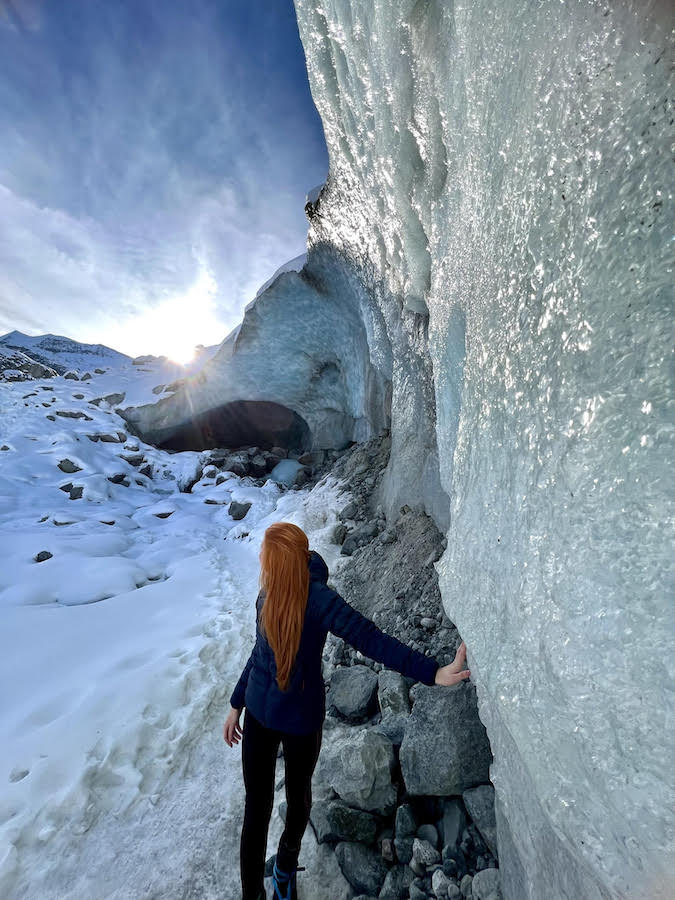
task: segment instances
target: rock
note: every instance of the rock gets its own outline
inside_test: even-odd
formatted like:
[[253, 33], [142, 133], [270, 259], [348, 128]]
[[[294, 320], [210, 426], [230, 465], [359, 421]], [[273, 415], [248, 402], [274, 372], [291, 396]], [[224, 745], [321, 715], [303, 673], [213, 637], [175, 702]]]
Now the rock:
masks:
[[166, 384], [161, 384], [152, 388], [152, 393], [156, 395], [158, 395], [164, 391], [165, 385]]
[[111, 476], [108, 476], [108, 481], [114, 484], [122, 484], [125, 480], [125, 473], [116, 473]]
[[450, 879], [444, 874], [442, 870], [436, 870], [432, 876], [432, 889], [435, 896], [439, 900], [447, 900], [448, 894], [448, 888], [452, 883]]
[[415, 702], [409, 718], [400, 752], [401, 770], [407, 791], [412, 795], [456, 795], [469, 788], [488, 780], [492, 758], [486, 731], [478, 716], [475, 687], [464, 682], [451, 687], [442, 688], [417, 685]]
[[79, 410], [75, 411], [71, 410], [56, 410], [55, 413], [58, 416], [65, 418], [83, 418], [91, 420], [86, 414]]
[[396, 672], [389, 670], [383, 670], [378, 677], [378, 698], [379, 706], [383, 716], [401, 714], [409, 715], [410, 711], [409, 693], [407, 684], [403, 676]]
[[413, 883], [410, 888], [409, 896], [410, 900], [427, 900], [427, 895], [425, 891], [417, 885]]
[[402, 838], [396, 837], [394, 840], [394, 845], [398, 861], [404, 864], [409, 864], [412, 859], [412, 852], [413, 838], [411, 837]]
[[422, 824], [417, 831], [417, 836], [420, 840], [429, 842], [436, 850], [438, 847], [438, 841], [439, 841], [437, 829], [432, 824]]
[[353, 519], [357, 516], [358, 508], [355, 502], [349, 502], [338, 514], [338, 518], [342, 520]]
[[405, 730], [408, 718], [407, 715], [399, 714], [401, 715], [389, 715], [383, 718], [381, 722], [374, 726], [373, 730], [378, 733], [382, 734], [390, 740], [394, 747], [399, 748], [401, 745], [405, 734]]
[[6, 451], [10, 450], [10, 447], [8, 445], [4, 444], [0, 447], [0, 451]]
[[153, 467], [151, 463], [147, 463], [140, 467], [139, 472], [147, 477], [152, 478], [153, 471]]
[[387, 815], [393, 812], [396, 803], [397, 791], [391, 780], [391, 775], [395, 762], [393, 747], [387, 738], [370, 730], [357, 729], [355, 734], [342, 737], [329, 746], [325, 759], [325, 769], [329, 783], [333, 789], [347, 804], [364, 810], [377, 812]]
[[472, 881], [472, 894], [473, 900], [502, 900], [500, 874], [498, 869], [492, 868], [488, 868], [476, 873]]
[[335, 842], [356, 842], [371, 844], [375, 842], [377, 830], [377, 820], [367, 812], [354, 809], [338, 800], [332, 801], [317, 800], [313, 803], [311, 811], [311, 822], [315, 832], [318, 844], [328, 841]]
[[73, 487], [73, 484], [69, 482], [59, 486], [60, 490], [66, 493], [70, 493]]
[[226, 458], [223, 463], [223, 468], [242, 478], [249, 473], [249, 461], [247, 456], [241, 455], [231, 455]]
[[79, 400], [84, 399], [84, 397], [85, 395], [81, 393], [75, 393], [72, 395], [74, 399], [78, 399]]
[[393, 839], [389, 837], [381, 839], [381, 855], [384, 860], [391, 863], [395, 862], [395, 851]]
[[90, 372], [86, 372], [80, 376], [80, 381], [86, 381], [91, 380], [92, 376]]
[[236, 521], [242, 520], [246, 515], [251, 507], [251, 502], [241, 503], [237, 501], [232, 501], [228, 509], [229, 515]]
[[173, 514], [174, 510], [168, 510], [166, 511], [154, 513], [155, 516], [161, 519], [165, 519], [169, 517]]
[[356, 891], [377, 896], [385, 880], [388, 868], [386, 864], [375, 850], [353, 842], [342, 842], [337, 844], [335, 852], [341, 870], [345, 877]]
[[66, 379], [79, 381], [80, 380], [78, 374], [73, 371], [69, 371], [65, 373], [63, 377]]
[[443, 869], [446, 875], [450, 877], [459, 878], [463, 877], [467, 872], [467, 865], [465, 856], [461, 847], [455, 848], [450, 848], [446, 845], [443, 849]]
[[460, 884], [460, 888], [462, 896], [466, 898], [471, 897], [472, 891], [472, 883], [473, 879], [471, 875], [467, 874], [462, 877]]
[[339, 668], [333, 673], [327, 698], [327, 707], [336, 711], [348, 721], [353, 723], [362, 722], [375, 712], [378, 678], [368, 666], [356, 665], [345, 668]]
[[145, 460], [145, 456], [141, 453], [119, 453], [120, 458], [126, 461], [130, 465], [134, 467], [139, 467]]
[[266, 475], [268, 470], [267, 466], [267, 462], [265, 458], [262, 454], [257, 454], [251, 458], [249, 465], [249, 471], [252, 476], [257, 478], [261, 478]]
[[70, 491], [69, 498], [70, 500], [74, 500], [81, 499], [83, 495], [83, 486], [73, 486]]
[[396, 810], [395, 825], [395, 832], [396, 836], [401, 838], [414, 837], [417, 831], [417, 822], [412, 807], [408, 804], [403, 804]]
[[424, 628], [428, 630], [434, 629], [438, 626], [436, 620], [428, 617], [422, 617], [420, 621], [420, 625]]
[[37, 553], [34, 557], [35, 562], [39, 563], [47, 560], [53, 557], [53, 554], [48, 551], [44, 550]]
[[445, 800], [443, 806], [443, 814], [440, 824], [440, 828], [443, 845], [453, 849], [459, 845], [463, 830], [466, 824], [466, 819], [463, 807], [459, 800], [453, 798]]
[[271, 454], [280, 458], [287, 458], [288, 454], [288, 449], [278, 446], [273, 446], [270, 451]]
[[408, 866], [400, 865], [396, 865], [388, 871], [379, 894], [379, 900], [402, 900], [409, 896], [409, 889], [414, 876]]
[[342, 523], [338, 523], [334, 528], [332, 538], [333, 543], [337, 545], [342, 545], [348, 533], [347, 527]]
[[413, 840], [413, 859], [425, 867], [441, 862], [441, 855], [429, 841], [415, 837]]
[[494, 803], [494, 786], [486, 784], [464, 791], [462, 795], [467, 811], [493, 855], [497, 858], [497, 834]]
[[100, 375], [105, 374], [106, 370], [104, 369], [99, 368], [95, 368], [94, 371], [95, 374], [99, 374]]
[[448, 900], [461, 900], [462, 895], [459, 887], [453, 882], [449, 882], [447, 889], [447, 894]]
[[58, 468], [62, 471], [67, 474], [72, 474], [82, 470], [82, 468], [69, 459], [65, 458], [58, 463]]

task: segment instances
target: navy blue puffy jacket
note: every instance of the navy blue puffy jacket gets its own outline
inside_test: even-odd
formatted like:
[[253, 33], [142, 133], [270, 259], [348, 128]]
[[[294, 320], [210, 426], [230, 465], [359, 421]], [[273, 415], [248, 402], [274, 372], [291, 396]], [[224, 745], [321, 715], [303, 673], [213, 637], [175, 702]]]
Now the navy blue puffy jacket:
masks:
[[[429, 685], [434, 684], [438, 664], [378, 629], [376, 625], [353, 608], [338, 594], [327, 586], [328, 568], [319, 554], [312, 550], [309, 563], [310, 575], [309, 594], [300, 642], [288, 689], [282, 693], [276, 681], [276, 666], [272, 650], [258, 624], [255, 646], [231, 697], [230, 703], [236, 710], [246, 706], [257, 720], [269, 728], [295, 734], [309, 734], [321, 728], [325, 714], [325, 696], [322, 669], [322, 652], [329, 631], [346, 641], [365, 655], [404, 675]], [[259, 615], [263, 599], [262, 593], [255, 604]]]

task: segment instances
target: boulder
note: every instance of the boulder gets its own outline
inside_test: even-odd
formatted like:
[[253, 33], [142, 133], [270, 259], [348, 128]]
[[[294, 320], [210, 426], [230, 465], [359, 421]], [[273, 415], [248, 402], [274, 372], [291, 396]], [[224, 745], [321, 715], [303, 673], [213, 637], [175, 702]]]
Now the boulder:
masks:
[[354, 842], [342, 842], [337, 844], [335, 852], [342, 873], [355, 890], [359, 892], [377, 896], [386, 878], [388, 867], [377, 851]]
[[489, 768], [492, 758], [486, 731], [478, 715], [475, 688], [472, 684], [463, 682], [451, 687], [442, 688], [418, 685], [412, 713], [409, 717], [400, 751], [401, 770], [407, 791], [412, 795], [456, 795], [489, 779]]
[[236, 501], [232, 501], [229, 506], [228, 511], [229, 515], [236, 521], [242, 520], [245, 517], [252, 505], [250, 502], [242, 503]]
[[493, 855], [497, 858], [497, 833], [494, 802], [494, 787], [486, 784], [463, 792], [462, 797], [467, 810], [470, 816]]
[[471, 897], [472, 891], [472, 886], [473, 876], [467, 874], [462, 877], [460, 884], [460, 888], [462, 896], [466, 898]]
[[53, 554], [51, 552], [44, 550], [37, 552], [34, 558], [35, 562], [42, 562], [52, 558]]
[[386, 736], [396, 748], [400, 747], [404, 737], [408, 716], [401, 714], [399, 715], [389, 715], [383, 718], [381, 722], [374, 726], [375, 731]]
[[499, 870], [494, 868], [488, 868], [476, 873], [473, 878], [472, 883], [472, 895], [473, 900], [502, 900], [501, 883]]
[[252, 476], [256, 478], [262, 478], [268, 473], [267, 461], [264, 455], [259, 453], [251, 458], [249, 464], [249, 471]]
[[432, 889], [435, 896], [439, 900], [447, 900], [448, 896], [448, 886], [454, 883], [444, 874], [442, 870], [436, 870], [432, 876]]
[[395, 826], [395, 833], [397, 837], [406, 838], [415, 836], [417, 831], [417, 823], [416, 818], [411, 806], [408, 804], [403, 804], [396, 809]]
[[421, 840], [426, 841], [431, 844], [434, 848], [438, 849], [438, 833], [435, 827], [430, 824], [423, 824], [418, 828], [416, 836]]
[[349, 722], [355, 723], [364, 721], [375, 712], [378, 677], [370, 668], [362, 665], [356, 665], [351, 667], [339, 668], [332, 674], [327, 700], [328, 708], [336, 711]]
[[311, 823], [316, 834], [317, 842], [358, 842], [366, 844], [371, 844], [375, 842], [377, 830], [377, 821], [374, 816], [362, 810], [353, 809], [339, 800], [332, 801], [318, 800], [313, 803], [311, 811]]
[[455, 798], [449, 798], [444, 801], [442, 817], [439, 824], [443, 846], [449, 846], [451, 849], [457, 847], [461, 841], [462, 833], [466, 825], [466, 817], [461, 802]]
[[58, 468], [62, 471], [67, 474], [72, 474], [82, 470], [82, 468], [69, 459], [66, 458], [61, 460], [58, 464]]
[[396, 671], [384, 670], [378, 675], [378, 698], [379, 706], [383, 716], [410, 713], [409, 690], [404, 677]]
[[65, 373], [63, 377], [66, 379], [80, 381], [79, 377], [77, 373], [73, 371], [69, 371]]
[[327, 749], [324, 766], [327, 778], [334, 791], [350, 806], [387, 815], [394, 811], [397, 795], [397, 789], [392, 783], [391, 776], [395, 763], [393, 746], [386, 737], [371, 730], [358, 730], [334, 741]]
[[425, 868], [441, 862], [441, 855], [429, 841], [415, 837], [413, 840], [413, 846], [412, 851], [413, 859], [425, 867]]

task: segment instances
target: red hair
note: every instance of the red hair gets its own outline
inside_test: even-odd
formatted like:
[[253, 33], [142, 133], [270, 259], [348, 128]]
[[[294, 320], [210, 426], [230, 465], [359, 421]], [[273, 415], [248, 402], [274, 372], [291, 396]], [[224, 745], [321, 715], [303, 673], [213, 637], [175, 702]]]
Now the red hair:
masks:
[[309, 589], [309, 544], [307, 536], [297, 525], [281, 522], [269, 526], [265, 531], [260, 554], [261, 571], [260, 586], [265, 595], [260, 615], [260, 625], [274, 654], [277, 671], [277, 682], [282, 692], [288, 689], [292, 669], [300, 642]]

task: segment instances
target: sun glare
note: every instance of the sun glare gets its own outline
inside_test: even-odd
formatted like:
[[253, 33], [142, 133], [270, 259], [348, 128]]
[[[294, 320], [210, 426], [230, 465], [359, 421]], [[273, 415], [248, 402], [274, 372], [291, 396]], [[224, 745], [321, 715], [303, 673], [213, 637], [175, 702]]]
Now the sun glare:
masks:
[[194, 357], [197, 344], [216, 343], [225, 336], [226, 328], [218, 316], [215, 306], [217, 282], [208, 272], [203, 270], [193, 286], [184, 294], [173, 297], [143, 312], [138, 316], [118, 326], [116, 338], [119, 348], [132, 347], [134, 355], [149, 354], [167, 357], [178, 364], [187, 365]]

